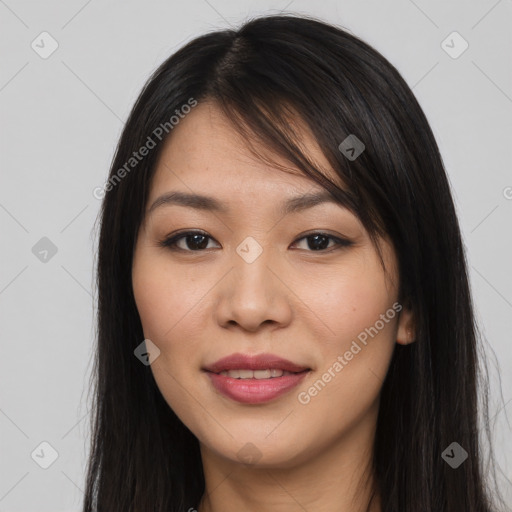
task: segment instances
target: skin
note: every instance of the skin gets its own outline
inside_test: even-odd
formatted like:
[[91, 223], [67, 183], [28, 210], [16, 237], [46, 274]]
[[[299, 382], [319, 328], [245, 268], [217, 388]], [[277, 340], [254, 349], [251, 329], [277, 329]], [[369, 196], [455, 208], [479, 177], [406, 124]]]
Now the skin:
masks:
[[[289, 512], [303, 510], [332, 512], [365, 510], [372, 482], [370, 473], [365, 486], [356, 487], [371, 459], [381, 387], [396, 343], [413, 342], [413, 315], [405, 308], [394, 316], [306, 405], [299, 402], [298, 393], [309, 389], [351, 346], [352, 341], [398, 301], [398, 279], [395, 252], [387, 240], [381, 239], [384, 258], [391, 280], [385, 275], [366, 230], [356, 216], [336, 203], [324, 203], [284, 217], [277, 209], [286, 198], [324, 189], [274, 155], [274, 160], [292, 169], [286, 173], [255, 157], [213, 102], [202, 102], [174, 128], [164, 147], [151, 186], [147, 209], [161, 195], [172, 190], [212, 195], [228, 207], [227, 214], [163, 204], [146, 217], [138, 235], [132, 270], [133, 289], [146, 340], [150, 339], [161, 351], [150, 367], [164, 399], [199, 440], [207, 488], [198, 512], [263, 511]], [[249, 354], [272, 353], [312, 369], [298, 387], [265, 404], [241, 404], [217, 392], [202, 367], [236, 351]], [[183, 238], [177, 242], [182, 251], [159, 246], [160, 241], [180, 230], [202, 230], [209, 235], [207, 249], [194, 250], [194, 243]], [[310, 157], [335, 180], [336, 176], [305, 126], [301, 133]], [[256, 239], [264, 252], [249, 265], [235, 250], [248, 235]], [[320, 231], [354, 242], [350, 247], [337, 247], [334, 240], [327, 238], [325, 250], [318, 250], [303, 236]], [[251, 442], [255, 461], [246, 464], [237, 452]], [[378, 498], [373, 504], [372, 512], [381, 511]]]

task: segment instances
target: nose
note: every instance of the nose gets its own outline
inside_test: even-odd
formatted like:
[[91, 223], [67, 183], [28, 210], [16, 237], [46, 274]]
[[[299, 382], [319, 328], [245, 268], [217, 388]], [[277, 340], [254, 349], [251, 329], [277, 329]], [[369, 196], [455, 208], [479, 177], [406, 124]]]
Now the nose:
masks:
[[293, 294], [286, 284], [282, 270], [285, 262], [280, 264], [270, 257], [271, 250], [267, 249], [255, 260], [249, 263], [235, 253], [233, 257], [233, 269], [219, 285], [216, 299], [216, 318], [219, 325], [226, 328], [237, 326], [246, 331], [255, 332], [267, 325], [271, 328], [284, 327], [290, 323], [293, 312], [291, 301]]

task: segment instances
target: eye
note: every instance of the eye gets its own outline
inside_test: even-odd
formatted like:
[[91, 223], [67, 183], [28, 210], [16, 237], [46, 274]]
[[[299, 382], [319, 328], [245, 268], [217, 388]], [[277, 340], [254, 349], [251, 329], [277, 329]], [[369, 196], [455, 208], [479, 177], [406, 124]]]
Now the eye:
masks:
[[[353, 244], [353, 242], [349, 240], [333, 236], [326, 233], [320, 232], [314, 232], [316, 233], [311, 233], [297, 240], [295, 244], [303, 240], [307, 240], [306, 246], [314, 252], [331, 252], [331, 249], [341, 247], [347, 247]], [[329, 245], [330, 240], [334, 242], [334, 245], [330, 246]]]
[[[179, 250], [191, 252], [207, 249], [209, 239], [214, 240], [204, 232], [196, 231], [190, 231], [188, 232], [182, 232], [161, 241], [159, 245], [163, 247], [167, 247], [171, 250]], [[180, 246], [177, 244], [183, 240], [185, 242]]]
[[[209, 248], [208, 246], [209, 240], [215, 240], [203, 231], [189, 231], [178, 233], [159, 242], [159, 246], [168, 248], [171, 250], [179, 250], [189, 252], [200, 252]], [[293, 243], [295, 245], [304, 240], [306, 241], [307, 250], [310, 252], [331, 252], [334, 248], [347, 247], [353, 245], [352, 241], [321, 232], [314, 232], [300, 238]], [[331, 241], [334, 245], [329, 245]]]

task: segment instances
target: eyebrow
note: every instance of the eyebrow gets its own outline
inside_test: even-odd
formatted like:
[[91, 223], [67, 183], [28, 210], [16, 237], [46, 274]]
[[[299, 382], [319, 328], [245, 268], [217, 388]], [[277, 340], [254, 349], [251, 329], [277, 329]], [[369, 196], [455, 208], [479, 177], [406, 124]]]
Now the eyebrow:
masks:
[[[224, 214], [228, 213], [228, 208], [222, 203], [213, 197], [194, 193], [189, 193], [177, 191], [173, 191], [164, 194], [159, 197], [153, 202], [148, 211], [148, 216], [156, 209], [162, 206], [178, 205], [195, 209], [222, 213]], [[282, 215], [286, 215], [308, 209], [320, 204], [327, 203], [333, 203], [339, 206], [345, 206], [338, 201], [328, 192], [325, 190], [320, 192], [308, 193], [290, 198], [282, 205], [279, 211]]]

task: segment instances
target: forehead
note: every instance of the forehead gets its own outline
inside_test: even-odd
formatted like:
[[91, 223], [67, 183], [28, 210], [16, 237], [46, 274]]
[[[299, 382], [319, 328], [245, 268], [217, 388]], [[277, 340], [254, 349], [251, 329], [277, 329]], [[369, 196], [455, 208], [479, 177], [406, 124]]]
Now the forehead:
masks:
[[[274, 153], [255, 138], [249, 141], [258, 154], [253, 153], [243, 137], [230, 122], [215, 103], [209, 101], [200, 103], [174, 127], [161, 152], [153, 179], [151, 195], [152, 197], [176, 185], [183, 189], [189, 187], [191, 192], [207, 191], [212, 194], [221, 195], [227, 192], [261, 200], [279, 193], [323, 191], [322, 187], [289, 162]], [[331, 168], [312, 135], [305, 126], [300, 126], [299, 131], [300, 139], [298, 143], [316, 167], [333, 180], [340, 181]]]

